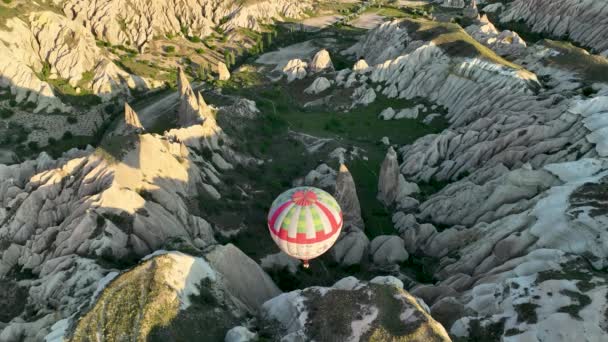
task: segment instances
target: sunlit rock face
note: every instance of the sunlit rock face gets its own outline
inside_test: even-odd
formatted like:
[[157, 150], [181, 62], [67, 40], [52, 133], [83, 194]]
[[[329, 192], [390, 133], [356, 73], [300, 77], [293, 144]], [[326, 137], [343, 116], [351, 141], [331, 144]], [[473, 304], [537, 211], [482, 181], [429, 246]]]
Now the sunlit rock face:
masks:
[[[426, 136], [397, 150], [401, 158], [400, 173], [405, 179], [426, 182], [445, 180], [451, 183], [422, 201], [416, 209], [395, 208], [393, 223], [408, 253], [435, 259], [432, 285], [420, 284], [409, 290], [429, 304], [433, 317], [443, 323], [454, 337], [466, 339], [483, 339], [491, 335], [503, 340], [568, 341], [580, 335], [585, 340], [602, 340], [607, 335], [597, 317], [606, 314], [607, 276], [600, 271], [605, 268], [605, 230], [598, 227], [606, 225], [605, 198], [601, 194], [608, 171], [604, 116], [608, 103], [602, 86], [596, 85], [598, 95], [580, 96], [582, 76], [562, 67], [545, 65], [542, 57], [555, 52], [541, 45], [519, 47], [516, 55], [486, 40], [489, 26], [470, 27], [471, 34], [496, 52], [518, 57], [513, 65], [488, 52], [483, 56], [460, 56], [434, 42], [417, 40], [413, 25], [395, 21], [372, 31], [349, 51], [372, 62], [370, 79], [384, 86], [386, 96], [410, 99], [422, 97], [446, 107], [450, 127], [439, 134]], [[394, 116], [396, 112], [386, 110], [381, 117]], [[523, 61], [530, 70], [525, 70], [517, 65]], [[543, 76], [542, 84], [533, 72]]]
[[55, 110], [67, 111], [68, 109], [54, 94], [47, 79], [64, 79], [73, 87], [78, 88], [87, 72], [93, 75], [83, 86], [90, 87], [93, 93], [107, 100], [119, 94], [129, 94], [129, 88], [142, 90], [152, 87], [153, 83], [119, 69], [115, 64], [102, 54], [95, 41], [94, 37], [87, 28], [59, 14], [48, 11], [30, 13], [26, 19], [12, 18], [7, 20], [7, 30], [0, 30], [0, 48], [3, 52], [0, 56], [0, 85], [8, 87], [18, 103], [28, 101], [37, 104], [35, 112], [44, 110], [48, 112]]
[[[196, 338], [215, 341], [223, 339], [226, 332], [249, 314], [255, 313], [263, 302], [281, 293], [271, 280], [256, 263], [232, 245], [216, 247], [202, 257], [194, 257], [177, 252], [158, 253], [146, 257], [144, 261], [132, 269], [113, 276], [106, 286], [101, 288], [92, 299], [89, 307], [83, 311], [82, 316], [68, 322], [72, 326], [65, 337], [71, 341], [89, 341], [93, 336], [104, 338], [114, 337], [119, 338], [153, 339], [169, 336], [180, 336], [185, 339]], [[102, 317], [115, 317], [107, 320]]]
[[296, 18], [302, 16], [304, 11], [311, 8], [311, 2], [290, 0], [272, 1], [266, 0], [243, 4], [239, 1], [195, 0], [178, 1], [174, 0], [150, 1], [141, 0], [131, 1], [114, 0], [103, 2], [88, 0], [68, 0], [61, 3], [65, 14], [76, 22], [80, 22], [91, 29], [96, 39], [107, 41], [114, 45], [122, 45], [134, 47], [142, 51], [149, 45], [155, 35], [181, 34], [183, 27], [188, 27], [188, 36], [206, 37], [226, 19], [222, 26], [225, 30], [242, 27], [256, 30], [260, 28], [260, 24], [267, 23], [273, 18], [286, 17]]
[[501, 22], [507, 22], [523, 20], [533, 32], [542, 32], [557, 38], [566, 37], [582, 45], [592, 48], [594, 52], [599, 53], [608, 51], [608, 42], [603, 34], [608, 30], [608, 23], [604, 20], [608, 15], [608, 8], [603, 1], [582, 1], [569, 0], [556, 2], [547, 0], [517, 0], [509, 3], [500, 15]]
[[275, 334], [291, 340], [314, 340], [325, 339], [333, 341], [352, 340], [382, 340], [401, 339], [418, 342], [427, 341], [451, 341], [443, 327], [433, 319], [417, 299], [403, 290], [403, 283], [394, 277], [377, 277], [368, 282], [359, 281], [352, 276], [339, 281], [331, 287], [314, 287], [282, 294], [264, 303], [262, 309], [264, 320], [281, 328]]

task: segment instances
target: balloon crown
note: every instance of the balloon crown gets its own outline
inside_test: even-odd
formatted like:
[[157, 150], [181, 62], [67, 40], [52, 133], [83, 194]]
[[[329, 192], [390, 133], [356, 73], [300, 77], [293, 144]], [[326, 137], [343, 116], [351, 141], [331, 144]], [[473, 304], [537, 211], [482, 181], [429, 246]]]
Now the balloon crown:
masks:
[[314, 204], [318, 199], [316, 194], [312, 191], [308, 190], [299, 190], [301, 191], [296, 191], [292, 196], [292, 201], [299, 206], [310, 206]]

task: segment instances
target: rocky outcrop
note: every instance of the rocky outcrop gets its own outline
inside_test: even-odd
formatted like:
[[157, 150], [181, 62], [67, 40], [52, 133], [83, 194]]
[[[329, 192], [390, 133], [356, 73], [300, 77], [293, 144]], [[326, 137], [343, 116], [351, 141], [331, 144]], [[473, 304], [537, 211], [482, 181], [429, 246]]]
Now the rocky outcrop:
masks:
[[366, 59], [360, 59], [354, 64], [353, 69], [353, 71], [358, 72], [365, 72], [369, 70], [369, 66], [365, 60]]
[[226, 81], [230, 79], [231, 75], [225, 63], [221, 62], [218, 62], [217, 68], [218, 70], [218, 79], [221, 81]]
[[501, 22], [524, 21], [533, 32], [542, 32], [558, 38], [566, 36], [570, 39], [580, 44], [591, 48], [595, 53], [601, 53], [608, 50], [608, 41], [604, 38], [604, 34], [608, 28], [608, 23], [602, 19], [608, 16], [608, 7], [601, 1], [584, 1], [568, 0], [556, 2], [548, 0], [517, 0], [509, 3], [500, 15]]
[[[150, 82], [122, 71], [101, 53], [92, 34], [84, 27], [55, 12], [43, 11], [27, 14], [27, 20], [16, 17], [7, 19], [8, 31], [0, 30], [0, 51], [0, 84], [10, 87], [18, 102], [29, 101], [37, 104], [36, 112], [45, 110], [49, 112], [58, 109], [64, 111], [69, 110], [55, 96], [47, 81], [51, 79], [64, 79], [74, 88], [81, 86], [89, 89], [106, 100], [119, 94], [129, 94], [129, 88], [147, 89], [154, 85]], [[83, 79], [86, 73], [93, 73], [92, 79], [88, 80]]]
[[388, 151], [381, 166], [378, 187], [378, 198], [384, 205], [389, 206], [395, 201], [397, 195], [399, 178], [400, 173], [399, 170], [399, 166], [397, 158], [397, 154], [393, 148], [389, 147]]
[[125, 102], [124, 116], [125, 118], [125, 125], [124, 130], [115, 134], [120, 135], [128, 135], [133, 133], [138, 134], [143, 133], [145, 130], [139, 119], [137, 113], [131, 108], [129, 104]]
[[[190, 204], [187, 199], [198, 195], [202, 189], [214, 189], [207, 175], [218, 175], [211, 165], [196, 166], [186, 146], [163, 137], [144, 134], [108, 137], [98, 150], [72, 151], [55, 161], [43, 154], [36, 160], [12, 166], [0, 165], [0, 235], [8, 244], [1, 247], [0, 278], [20, 271], [32, 274], [33, 279], [24, 284], [29, 290], [27, 300], [38, 317], [50, 316], [40, 329], [45, 329], [57, 320], [72, 315], [85, 301], [89, 301], [96, 284], [108, 271], [94, 261], [103, 259], [108, 263], [129, 263], [171, 242], [195, 250], [215, 244], [213, 229], [203, 218], [190, 214]], [[10, 322], [11, 329], [18, 329], [20, 317]]]
[[342, 209], [344, 224], [346, 226], [354, 226], [363, 229], [364, 225], [361, 215], [361, 209], [354, 180], [347, 167], [343, 164], [341, 164], [336, 180], [334, 197]]
[[[115, 276], [106, 286], [97, 291], [98, 295], [92, 299], [92, 305], [78, 320], [74, 319], [69, 339], [73, 341], [89, 341], [92, 337], [131, 336], [141, 339], [158, 338], [168, 335], [177, 335], [187, 339], [193, 337], [214, 340], [222, 340], [231, 327], [249, 313], [254, 313], [260, 307], [253, 302], [243, 301], [243, 293], [238, 290], [244, 283], [234, 276], [246, 277], [255, 273], [265, 275], [255, 263], [242, 254], [220, 252], [222, 256], [221, 265], [214, 256], [217, 249], [235, 249], [229, 246], [218, 247], [204, 257], [193, 257], [178, 252], [158, 253], [149, 257], [143, 262], [132, 269]], [[279, 294], [278, 290], [270, 294], [257, 293], [256, 289], [263, 288], [264, 284], [255, 281], [247, 283], [249, 298], [262, 302]], [[229, 270], [247, 260], [251, 262], [237, 273]], [[99, 317], [114, 317], [111, 321]], [[129, 306], [133, 311], [123, 309]], [[193, 301], [197, 301], [197, 305], [192, 305]]]
[[370, 247], [370, 252], [371, 258], [374, 264], [380, 265], [395, 264], [405, 262], [409, 256], [404, 246], [404, 240], [398, 236], [388, 235], [375, 237], [371, 242]]
[[498, 54], [502, 56], [515, 57], [521, 56], [527, 46], [524, 40], [515, 32], [508, 30], [502, 31], [498, 31], [494, 25], [488, 20], [487, 16], [484, 15], [479, 23], [466, 27], [466, 32], [470, 34], [474, 39], [494, 50]]
[[370, 243], [369, 239], [362, 230], [356, 227], [351, 227], [351, 229], [343, 229], [340, 236], [335, 244], [330, 251], [330, 255], [335, 262], [342, 266], [351, 266], [360, 264], [367, 257], [369, 244]]
[[288, 83], [292, 82], [297, 79], [304, 79], [307, 75], [307, 70], [308, 64], [300, 59], [293, 59], [288, 62], [282, 69], [283, 73], [286, 75]]
[[464, 0], [443, 0], [443, 2], [441, 5], [442, 7], [455, 8], [463, 8], [465, 7], [465, 3]]
[[311, 73], [316, 73], [324, 71], [333, 71], [334, 67], [329, 53], [326, 49], [322, 49], [316, 53], [312, 60], [308, 66]]
[[[402, 339], [410, 341], [451, 341], [444, 328], [431, 317], [413, 296], [403, 290], [403, 285], [398, 279], [390, 277], [380, 277], [373, 279], [368, 283], [359, 281], [352, 276], [339, 281], [331, 288], [316, 287], [285, 293], [263, 304], [264, 321], [279, 323], [280, 331], [275, 334], [289, 340], [323, 340], [332, 341], [385, 340]], [[388, 323], [393, 322], [395, 326]]]
[[203, 123], [206, 119], [212, 115], [211, 110], [203, 98], [201, 93], [199, 92], [195, 94], [185, 74], [181, 68], [178, 68], [178, 90], [180, 94], [180, 102], [178, 112], [178, 117], [177, 124], [182, 127], [187, 127]]
[[326, 90], [331, 87], [331, 83], [327, 78], [323, 77], [317, 77], [309, 87], [304, 90], [304, 93], [309, 94], [313, 94], [315, 95], [320, 93]]
[[[162, 36], [170, 34], [181, 34], [203, 38], [212, 33], [214, 28], [219, 27], [221, 23], [224, 30], [228, 30], [241, 27], [250, 29], [259, 30], [261, 24], [270, 22], [272, 18], [287, 17], [300, 17], [304, 11], [311, 8], [311, 2], [290, 0], [272, 1], [266, 0], [242, 4], [235, 1], [221, 1], [207, 0], [199, 1], [189, 0], [185, 1], [165, 0], [151, 2], [143, 0], [138, 0], [126, 2], [118, 0], [107, 1], [102, 3], [92, 0], [67, 0], [62, 3], [64, 13], [76, 22], [82, 23], [91, 30], [96, 39], [109, 42], [114, 45], [122, 45], [132, 47], [142, 51], [148, 46], [155, 36]], [[181, 31], [183, 27], [187, 28], [186, 32]]]

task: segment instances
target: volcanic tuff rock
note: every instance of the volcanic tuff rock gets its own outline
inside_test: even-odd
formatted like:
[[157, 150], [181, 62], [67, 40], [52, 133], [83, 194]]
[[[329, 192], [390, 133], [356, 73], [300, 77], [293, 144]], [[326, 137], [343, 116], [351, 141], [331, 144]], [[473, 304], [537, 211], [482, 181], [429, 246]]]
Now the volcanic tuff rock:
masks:
[[365, 60], [366, 59], [360, 59], [354, 64], [353, 69], [353, 71], [360, 72], [364, 72], [368, 71], [369, 67], [369, 66]]
[[362, 229], [365, 227], [361, 215], [361, 210], [359, 200], [357, 194], [355, 182], [346, 165], [341, 164], [336, 180], [335, 191], [334, 196], [342, 210], [343, 214], [344, 225], [347, 226], [351, 225]]
[[155, 36], [163, 36], [169, 34], [181, 34], [183, 26], [188, 28], [188, 35], [202, 38], [212, 33], [213, 28], [220, 26], [221, 22], [226, 21], [221, 25], [224, 30], [242, 27], [256, 30], [260, 28], [260, 23], [266, 23], [273, 18], [286, 17], [298, 17], [311, 7], [311, 1], [289, 0], [272, 1], [266, 0], [242, 4], [240, 1], [196, 0], [163, 0], [157, 1], [137, 0], [129, 1], [113, 0], [101, 2], [92, 0], [53, 0], [61, 4], [67, 16], [91, 29], [96, 39], [107, 41], [114, 45], [121, 45], [130, 46], [142, 51], [148, 46]]
[[332, 71], [334, 68], [329, 52], [325, 48], [316, 53], [308, 67], [311, 73], [316, 73], [329, 70]]
[[404, 246], [404, 240], [398, 236], [390, 235], [383, 235], [375, 238], [371, 241], [370, 248], [370, 254], [374, 263], [382, 265], [385, 264], [391, 264], [400, 263], [406, 261], [409, 256]]
[[[98, 150], [72, 151], [55, 161], [42, 154], [35, 160], [12, 166], [0, 165], [0, 236], [10, 244], [2, 249], [0, 276], [19, 271], [31, 272], [36, 278], [23, 284], [30, 290], [26, 300], [39, 317], [53, 317], [40, 322], [42, 330], [60, 318], [69, 316], [75, 312], [84, 300], [89, 300], [95, 285], [107, 271], [93, 261], [101, 257], [111, 263], [141, 257], [173, 241], [197, 250], [216, 243], [211, 225], [202, 218], [191, 214], [190, 204], [186, 198], [197, 196], [202, 191], [217, 192], [212, 184], [220, 175], [211, 164], [192, 155], [184, 144], [162, 136], [146, 134], [108, 137]], [[6, 334], [20, 330], [19, 318], [15, 318]], [[174, 134], [179, 135], [180, 130], [174, 130]], [[62, 279], [57, 282], [49, 279]]]
[[8, 31], [0, 30], [0, 85], [11, 87], [11, 91], [16, 97], [16, 101], [21, 102], [26, 100], [37, 104], [36, 112], [43, 110], [50, 112], [54, 109], [68, 110], [55, 96], [45, 79], [39, 79], [39, 73], [50, 79], [62, 78], [75, 88], [83, 78], [84, 72], [93, 72], [93, 78], [84, 86], [91, 87], [94, 93], [106, 99], [118, 92], [128, 93], [128, 87], [143, 89], [151, 87], [150, 82], [122, 71], [101, 54], [91, 33], [84, 27], [54, 12], [45, 11], [30, 13], [25, 21], [17, 17], [7, 19]]
[[[524, 62], [529, 69], [543, 76], [545, 87], [539, 84], [535, 75], [494, 57], [490, 60], [473, 57], [463, 58], [431, 42], [415, 41], [411, 26], [396, 21], [372, 31], [350, 50], [375, 62], [370, 79], [385, 86], [388, 95], [408, 99], [423, 97], [446, 108], [450, 127], [439, 134], [426, 136], [399, 150], [404, 160], [400, 170], [408, 179], [431, 180], [453, 180], [452, 184], [439, 191], [420, 204], [419, 212], [396, 210], [392, 220], [408, 252], [437, 259], [434, 285], [419, 286], [413, 292], [425, 298], [436, 315], [457, 338], [473, 339], [489, 332], [505, 340], [568, 341], [574, 339], [603, 340], [606, 332], [597, 328], [598, 318], [606, 313], [607, 277], [599, 270], [605, 268], [607, 251], [603, 244], [607, 219], [604, 211], [605, 198], [598, 194], [606, 187], [608, 146], [605, 115], [608, 105], [605, 87], [596, 86], [598, 93], [589, 97], [580, 97], [581, 77], [562, 66], [545, 64], [542, 59], [552, 51], [541, 45], [523, 48], [517, 63]], [[439, 231], [432, 225], [428, 221], [448, 226]]]
[[566, 36], [578, 43], [591, 48], [597, 53], [608, 53], [608, 40], [604, 38], [608, 28], [608, 23], [605, 19], [608, 15], [608, 5], [603, 1], [588, 1], [566, 0], [562, 1], [540, 0], [517, 0], [508, 3], [500, 15], [501, 22], [507, 22], [523, 20], [534, 32], [543, 32], [558, 38]]
[[143, 133], [145, 130], [141, 123], [137, 114], [130, 106], [129, 104], [125, 102], [124, 115], [125, 121], [125, 125], [123, 129], [118, 131], [113, 134], [118, 135], [128, 135], [133, 133], [138, 134]]
[[303, 91], [307, 94], [318, 94], [326, 90], [331, 87], [331, 83], [327, 78], [323, 77], [317, 77], [309, 87]]
[[195, 94], [185, 74], [181, 68], [178, 68], [178, 88], [180, 96], [180, 102], [178, 112], [178, 118], [177, 122], [180, 127], [187, 127], [203, 123], [208, 117], [212, 116], [211, 110], [203, 98], [200, 92], [195, 95]]
[[395, 201], [397, 195], [399, 178], [399, 166], [395, 150], [390, 146], [382, 164], [380, 171], [378, 189], [378, 198], [384, 205], [389, 206]]
[[502, 56], [518, 57], [522, 54], [527, 46], [526, 42], [515, 32], [508, 30], [499, 32], [496, 28], [487, 18], [485, 14], [481, 21], [477, 24], [466, 27], [466, 32], [470, 34], [476, 40], [492, 49], [498, 54]]
[[225, 63], [222, 62], [218, 62], [217, 68], [218, 70], [218, 78], [220, 81], [224, 81], [229, 80], [231, 76], [229, 71]]
[[[375, 65], [369, 79], [386, 84], [385, 94], [408, 99], [423, 97], [448, 109], [447, 118], [451, 124], [450, 128], [437, 135], [428, 135], [401, 149], [404, 162], [401, 166], [402, 172], [410, 179], [427, 181], [433, 178], [440, 180], [456, 178], [466, 172], [470, 173], [481, 166], [492, 166], [502, 164], [510, 168], [529, 162], [536, 168], [550, 162], [573, 159], [580, 155], [595, 155], [589, 139], [601, 140], [598, 134], [589, 134], [584, 120], [590, 121], [600, 113], [602, 107], [574, 98], [563, 101], [564, 96], [574, 96], [572, 90], [581, 85], [563, 82], [574, 77], [572, 72], [546, 67], [538, 62], [528, 63], [528, 67], [538, 71], [562, 87], [541, 88], [534, 74], [505, 64], [498, 64], [477, 58], [464, 58], [449, 55], [440, 47], [431, 42], [416, 43], [411, 37], [410, 27], [402, 20], [383, 25], [372, 31], [350, 50], [374, 60], [391, 56], [388, 61]], [[530, 50], [530, 59], [539, 52]]]
[[[142, 340], [176, 334], [186, 339], [194, 337], [214, 341], [223, 339], [227, 330], [249, 313], [254, 313], [264, 301], [281, 293], [264, 272], [253, 261], [243, 254], [225, 253], [237, 249], [231, 245], [216, 247], [203, 257], [193, 257], [178, 252], [156, 253], [132, 269], [115, 276], [104, 288], [99, 289], [97, 298], [93, 298], [91, 307], [77, 320], [70, 321], [74, 326], [69, 336], [72, 341], [90, 341], [92, 336], [103, 337], [125, 337], [130, 336]], [[265, 284], [270, 284], [274, 287], [270, 293], [264, 289]], [[100, 320], [100, 317], [113, 316], [114, 320]], [[238, 290], [247, 285], [247, 294]], [[240, 265], [247, 265], [243, 269], [234, 270]], [[214, 254], [221, 253], [221, 260], [217, 259]], [[122, 309], [130, 306], [135, 312]], [[243, 282], [243, 277], [248, 278], [248, 282]]]
[[359, 281], [352, 276], [339, 281], [332, 287], [316, 287], [285, 293], [266, 302], [263, 306], [264, 320], [278, 323], [282, 331], [278, 334], [288, 340], [325, 340], [329, 341], [388, 340], [401, 338], [410, 341], [451, 341], [444, 328], [431, 317], [413, 296], [402, 290], [403, 283], [393, 277], [377, 278], [368, 283]]
[[300, 59], [293, 59], [288, 62], [282, 69], [283, 73], [287, 76], [287, 81], [292, 82], [297, 79], [304, 79], [307, 75], [307, 70], [308, 64]]

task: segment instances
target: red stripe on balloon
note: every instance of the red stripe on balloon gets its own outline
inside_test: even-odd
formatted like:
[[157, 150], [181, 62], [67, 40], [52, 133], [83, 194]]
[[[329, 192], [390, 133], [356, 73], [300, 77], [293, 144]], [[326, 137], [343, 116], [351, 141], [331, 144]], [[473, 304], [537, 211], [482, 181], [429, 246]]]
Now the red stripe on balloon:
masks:
[[341, 225], [337, 222], [336, 221], [333, 215], [329, 209], [323, 204], [321, 202], [317, 202], [316, 204], [323, 212], [328, 218], [332, 227], [332, 231], [339, 228], [340, 226]]
[[274, 228], [276, 221], [283, 210], [284, 210], [293, 202], [289, 201], [287, 202], [282, 204], [274, 213], [271, 218], [269, 222], [269, 227], [271, 231], [274, 231]]
[[327, 216], [331, 226], [331, 230], [328, 234], [323, 230], [316, 232], [315, 237], [312, 238], [308, 238], [306, 233], [297, 233], [295, 238], [288, 236], [288, 229], [279, 229], [278, 232], [274, 230], [274, 225], [278, 215], [276, 214], [285, 209], [284, 208], [285, 204], [278, 208], [272, 219], [267, 226], [272, 234], [280, 239], [291, 243], [304, 244], [311, 244], [324, 241], [333, 236], [342, 226], [342, 212], [339, 213], [340, 217], [340, 222], [336, 222], [334, 217], [330, 210], [319, 202], [314, 203], [323, 211], [323, 214]]

